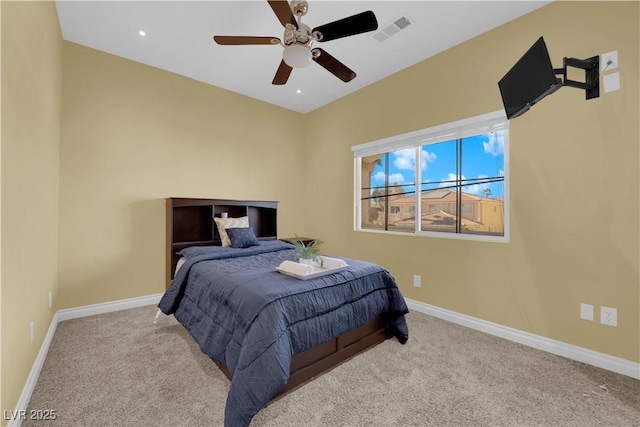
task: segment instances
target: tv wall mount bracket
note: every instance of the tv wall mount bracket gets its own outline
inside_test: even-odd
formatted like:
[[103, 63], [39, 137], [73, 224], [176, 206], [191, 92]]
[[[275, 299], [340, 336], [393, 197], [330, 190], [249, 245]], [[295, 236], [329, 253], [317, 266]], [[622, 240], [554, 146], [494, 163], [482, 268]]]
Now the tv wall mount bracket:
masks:
[[[562, 85], [586, 90], [585, 91], [585, 99], [591, 99], [599, 97], [599, 56], [595, 56], [584, 60], [572, 58], [563, 58], [563, 68], [554, 68], [555, 75], [562, 75]], [[580, 82], [568, 79], [567, 76], [567, 67], [579, 68], [585, 70], [585, 82]]]

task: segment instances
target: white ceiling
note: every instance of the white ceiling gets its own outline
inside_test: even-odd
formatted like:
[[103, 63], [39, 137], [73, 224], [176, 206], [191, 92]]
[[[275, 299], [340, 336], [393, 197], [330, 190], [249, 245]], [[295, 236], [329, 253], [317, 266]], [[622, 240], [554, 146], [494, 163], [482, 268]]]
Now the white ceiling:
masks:
[[[219, 46], [212, 40], [213, 35], [270, 36], [282, 38], [284, 30], [266, 0], [236, 1], [61, 1], [56, 2], [63, 39], [181, 75], [295, 111], [307, 113], [383, 78], [549, 3], [550, 1], [351, 1], [309, 0], [309, 11], [302, 21], [311, 28], [368, 10], [375, 12], [380, 27], [377, 31], [317, 44], [357, 73], [357, 78], [346, 84], [314, 62], [306, 68], [294, 69], [286, 85], [278, 86], [270, 84], [282, 58], [282, 48], [278, 46]], [[373, 36], [403, 16], [408, 18], [411, 25], [381, 43]], [[144, 38], [138, 34], [139, 29], [147, 32]]]

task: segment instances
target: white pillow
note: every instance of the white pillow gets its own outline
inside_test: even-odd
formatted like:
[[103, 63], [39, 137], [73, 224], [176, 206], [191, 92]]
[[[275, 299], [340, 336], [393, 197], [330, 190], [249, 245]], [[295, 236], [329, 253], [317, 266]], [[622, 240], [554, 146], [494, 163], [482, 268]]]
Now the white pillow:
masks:
[[182, 257], [178, 259], [175, 270], [174, 275], [175, 278], [175, 274], [176, 276], [179, 270], [184, 264], [186, 262], [186, 258]]
[[221, 239], [223, 247], [231, 246], [231, 241], [226, 231], [227, 228], [245, 228], [249, 227], [248, 216], [237, 218], [221, 218], [215, 217], [214, 220], [217, 226]]

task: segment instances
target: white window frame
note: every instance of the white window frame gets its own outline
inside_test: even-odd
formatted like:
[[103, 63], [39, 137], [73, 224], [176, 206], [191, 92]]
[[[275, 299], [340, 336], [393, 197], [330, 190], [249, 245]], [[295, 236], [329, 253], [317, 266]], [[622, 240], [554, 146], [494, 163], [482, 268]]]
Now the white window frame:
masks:
[[[505, 243], [509, 243], [510, 217], [510, 206], [509, 185], [510, 181], [509, 164], [509, 125], [504, 110], [494, 112], [481, 115], [423, 129], [358, 145], [352, 147], [354, 158], [355, 189], [354, 206], [354, 230], [363, 232], [426, 237]], [[494, 132], [503, 130], [504, 142], [504, 236], [426, 231], [419, 231], [420, 221], [415, 221], [414, 233], [361, 228], [362, 182], [361, 158], [377, 154], [381, 154], [411, 148], [416, 149], [416, 175], [415, 179], [416, 191], [416, 196], [421, 193], [421, 169], [420, 165], [421, 157], [420, 151], [424, 145], [432, 144], [475, 135]], [[421, 218], [421, 206], [420, 197], [416, 197], [415, 218]]]

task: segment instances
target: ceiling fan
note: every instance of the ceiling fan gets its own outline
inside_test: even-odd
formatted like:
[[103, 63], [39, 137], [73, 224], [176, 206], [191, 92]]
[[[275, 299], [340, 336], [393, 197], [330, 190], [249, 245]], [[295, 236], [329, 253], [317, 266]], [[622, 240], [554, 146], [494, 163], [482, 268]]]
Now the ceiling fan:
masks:
[[278, 37], [230, 36], [214, 36], [215, 42], [220, 45], [280, 45], [284, 48], [283, 57], [273, 80], [272, 85], [285, 85], [293, 68], [299, 68], [306, 67], [312, 60], [320, 65], [343, 81], [348, 82], [356, 78], [356, 73], [322, 49], [312, 46], [314, 42], [325, 42], [378, 29], [377, 19], [372, 11], [368, 11], [335, 21], [312, 29], [301, 22], [308, 10], [308, 3], [304, 0], [292, 0], [291, 5], [285, 0], [268, 0], [269, 5], [285, 29], [282, 42]]

